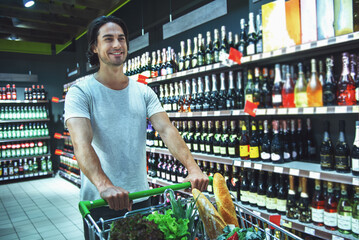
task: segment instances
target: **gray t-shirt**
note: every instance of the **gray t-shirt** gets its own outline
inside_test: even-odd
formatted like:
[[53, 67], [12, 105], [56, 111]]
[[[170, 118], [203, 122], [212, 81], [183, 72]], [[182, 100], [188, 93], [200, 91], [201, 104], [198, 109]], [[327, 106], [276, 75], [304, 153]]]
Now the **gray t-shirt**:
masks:
[[[149, 189], [148, 185], [146, 171], [146, 117], [150, 118], [154, 114], [164, 111], [159, 101], [157, 96], [151, 88], [143, 84], [129, 79], [129, 84], [124, 90], [113, 90], [98, 82], [92, 75], [86, 79], [72, 86], [66, 95], [65, 108], [65, 125], [68, 118], [81, 117], [90, 119], [93, 132], [93, 136], [92, 145], [100, 160], [103, 170], [115, 186], [119, 186], [131, 192], [143, 191]], [[81, 188], [80, 195], [81, 200], [95, 200], [101, 198], [96, 188], [83, 173], [81, 176]]]

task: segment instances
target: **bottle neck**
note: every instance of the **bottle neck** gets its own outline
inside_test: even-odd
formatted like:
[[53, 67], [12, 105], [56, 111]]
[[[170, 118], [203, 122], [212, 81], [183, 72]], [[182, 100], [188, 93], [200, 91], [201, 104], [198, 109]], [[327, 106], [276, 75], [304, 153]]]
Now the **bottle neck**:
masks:
[[199, 80], [198, 83], [198, 93], [203, 93], [203, 84], [201, 80]]
[[275, 84], [279, 84], [282, 80], [281, 75], [280, 66], [276, 66], [275, 69], [275, 78], [274, 82]]
[[212, 78], [212, 92], [216, 92], [217, 90], [217, 79], [216, 75], [213, 75]]
[[206, 76], [205, 79], [205, 92], [210, 92], [210, 81], [208, 76]]
[[359, 126], [356, 126], [356, 130], [354, 144], [355, 146], [359, 147]]
[[237, 90], [241, 90], [242, 88], [242, 73], [240, 72], [238, 72], [237, 77], [237, 86], [236, 84]]
[[349, 60], [347, 56], [343, 56], [342, 62], [343, 62], [342, 76], [345, 76], [350, 74], [349, 69]]
[[192, 83], [192, 95], [196, 94], [197, 92], [197, 84], [194, 80]]
[[225, 91], [226, 90], [225, 85], [225, 77], [223, 72], [221, 75], [221, 78], [220, 91]]
[[231, 71], [229, 74], [229, 89], [234, 89], [234, 85], [233, 74]]

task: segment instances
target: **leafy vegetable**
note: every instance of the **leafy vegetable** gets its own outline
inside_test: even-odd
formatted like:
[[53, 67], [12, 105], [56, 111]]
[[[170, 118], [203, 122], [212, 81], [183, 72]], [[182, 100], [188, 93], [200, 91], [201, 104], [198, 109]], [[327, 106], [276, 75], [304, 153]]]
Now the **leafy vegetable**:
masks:
[[133, 216], [128, 218], [123, 218], [119, 220], [112, 222], [110, 234], [110, 240], [120, 240], [124, 239], [133, 240], [143, 239], [156, 240], [161, 240], [165, 239], [163, 232], [159, 228], [157, 224], [151, 221], [144, 219], [141, 214], [137, 214]]
[[164, 234], [166, 240], [170, 239], [177, 240], [185, 240], [187, 239], [188, 231], [188, 225], [189, 220], [181, 218], [177, 219], [174, 217], [172, 217], [173, 213], [172, 209], [168, 209], [164, 215], [157, 212], [155, 212], [145, 217], [147, 220], [152, 221], [157, 224], [159, 228]]

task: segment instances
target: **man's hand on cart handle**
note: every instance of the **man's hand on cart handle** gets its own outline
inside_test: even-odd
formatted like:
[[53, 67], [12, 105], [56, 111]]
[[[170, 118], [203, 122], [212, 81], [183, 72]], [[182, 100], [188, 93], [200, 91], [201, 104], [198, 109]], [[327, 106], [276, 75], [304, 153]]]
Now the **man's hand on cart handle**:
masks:
[[132, 209], [132, 201], [129, 200], [129, 192], [123, 188], [114, 186], [110, 186], [99, 192], [102, 199], [106, 200], [108, 204], [110, 209], [117, 210], [115, 211], [126, 209], [129, 211], [133, 210]]
[[188, 174], [188, 176], [182, 181], [185, 182], [191, 182], [191, 187], [192, 189], [195, 188], [201, 191], [201, 192], [206, 190], [208, 186], [209, 182], [209, 180], [208, 176], [201, 171], [200, 170], [198, 171], [194, 171]]

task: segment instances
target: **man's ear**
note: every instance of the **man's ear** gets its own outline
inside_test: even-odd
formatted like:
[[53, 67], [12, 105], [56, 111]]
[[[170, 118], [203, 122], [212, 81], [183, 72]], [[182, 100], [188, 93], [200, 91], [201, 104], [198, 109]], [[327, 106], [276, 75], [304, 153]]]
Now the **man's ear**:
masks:
[[95, 44], [92, 44], [91, 48], [92, 52], [97, 54], [98, 52], [97, 53], [97, 48]]

